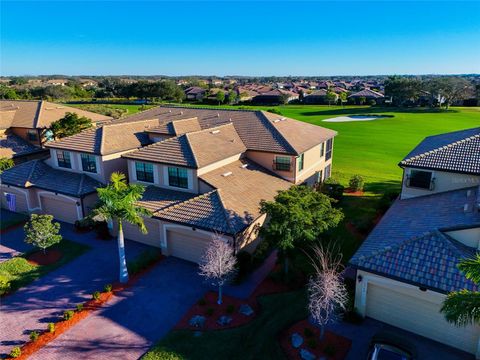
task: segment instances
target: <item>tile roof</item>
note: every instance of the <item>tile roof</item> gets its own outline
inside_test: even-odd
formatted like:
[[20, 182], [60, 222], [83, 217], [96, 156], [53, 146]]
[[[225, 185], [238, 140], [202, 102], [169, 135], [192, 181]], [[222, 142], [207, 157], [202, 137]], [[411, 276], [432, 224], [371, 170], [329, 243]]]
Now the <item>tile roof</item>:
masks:
[[102, 122], [111, 120], [111, 117], [59, 104], [43, 101], [15, 100], [0, 100], [0, 128], [18, 127], [27, 128], [44, 128], [49, 127], [52, 122], [64, 117], [67, 112], [72, 112], [82, 116], [89, 118], [94, 122]]
[[29, 143], [21, 138], [13, 134], [8, 134], [0, 137], [0, 157], [12, 158], [15, 157], [39, 151], [42, 151], [42, 149]]
[[202, 130], [197, 117], [192, 117], [194, 118], [180, 119], [168, 122], [164, 122], [157, 127], [153, 127], [148, 130], [148, 132], [169, 135], [181, 135], [190, 132], [198, 131]]
[[97, 187], [104, 186], [100, 183], [87, 175], [54, 169], [40, 160], [35, 160], [23, 163], [2, 172], [0, 178], [3, 184], [26, 188], [33, 187], [52, 191], [73, 196], [80, 196], [95, 192]]
[[480, 174], [480, 128], [475, 128], [426, 138], [405, 158], [400, 162], [399, 166], [416, 167], [466, 173], [471, 174]]
[[142, 199], [138, 201], [138, 205], [146, 208], [153, 212], [161, 211], [171, 206], [174, 206], [194, 197], [194, 194], [181, 191], [177, 191], [168, 189], [161, 188], [154, 186], [148, 186], [145, 190]]
[[[480, 226], [480, 213], [477, 209], [477, 204], [480, 198], [480, 189], [478, 186], [469, 188], [456, 190], [418, 197], [400, 200], [397, 199], [350, 260], [350, 263], [354, 266], [388, 275], [395, 274], [403, 279], [443, 291], [449, 286], [455, 286], [454, 282], [445, 284], [438, 288], [431, 284], [442, 285], [441, 275], [436, 275], [426, 281], [421, 272], [416, 275], [415, 271], [422, 271], [433, 261], [440, 261], [438, 255], [435, 255], [435, 249], [439, 247], [446, 249], [445, 241], [452, 241], [438, 236], [437, 231], [446, 231], [453, 228], [464, 228]], [[458, 255], [456, 262], [449, 258], [444, 263], [453, 268], [466, 251], [450, 253]], [[404, 263], [397, 261], [399, 259], [406, 259], [406, 255], [412, 263], [411, 267], [405, 267]], [[453, 269], [443, 269], [444, 272], [452, 273]], [[426, 236], [430, 234], [435, 234], [435, 236]], [[419, 264], [416, 268], [413, 264]], [[412, 251], [412, 246], [416, 249]], [[394, 255], [394, 251], [399, 253]], [[381, 261], [386, 261], [382, 265]]]
[[348, 96], [349, 98], [354, 97], [367, 97], [380, 98], [384, 98], [384, 95], [380, 93], [367, 88], [352, 94]]

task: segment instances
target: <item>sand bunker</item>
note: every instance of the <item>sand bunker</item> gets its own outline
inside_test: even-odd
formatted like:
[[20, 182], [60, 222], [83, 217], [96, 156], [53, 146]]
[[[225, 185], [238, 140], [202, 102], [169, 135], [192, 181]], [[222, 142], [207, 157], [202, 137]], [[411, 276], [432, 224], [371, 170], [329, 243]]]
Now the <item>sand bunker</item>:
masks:
[[384, 118], [387, 118], [387, 116], [372, 116], [368, 115], [364, 116], [358, 115], [355, 115], [351, 116], [342, 116], [323, 120], [323, 122], [349, 122], [368, 121], [372, 121]]

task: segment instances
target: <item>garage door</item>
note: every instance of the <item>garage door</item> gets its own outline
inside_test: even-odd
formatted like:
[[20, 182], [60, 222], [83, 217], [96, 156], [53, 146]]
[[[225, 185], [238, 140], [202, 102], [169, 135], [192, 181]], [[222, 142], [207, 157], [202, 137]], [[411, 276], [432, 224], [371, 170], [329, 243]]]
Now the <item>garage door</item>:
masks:
[[144, 219], [144, 222], [147, 229], [147, 234], [141, 233], [137, 226], [125, 222], [123, 223], [124, 237], [127, 239], [143, 243], [149, 245], [157, 247], [161, 247], [160, 232], [160, 226], [159, 221], [152, 219]]
[[28, 213], [28, 207], [26, 197], [26, 195], [12, 188], [3, 188], [1, 194], [1, 208], [8, 209], [16, 212], [23, 213]]
[[72, 201], [64, 201], [63, 199], [55, 198], [56, 197], [41, 196], [41, 203], [42, 213], [52, 215], [56, 220], [63, 221], [69, 223], [74, 223], [78, 218], [76, 202]]
[[477, 344], [480, 334], [480, 328], [471, 326], [465, 327], [456, 327], [448, 323], [440, 312], [441, 304], [441, 298], [436, 302], [430, 299], [422, 299], [421, 297], [424, 293], [417, 289], [395, 289], [378, 286], [371, 283], [368, 285], [366, 315], [370, 317], [443, 343], [463, 350], [472, 353], [476, 352]]
[[199, 235], [193, 231], [169, 231], [167, 233], [168, 250], [170, 255], [193, 262], [199, 263], [203, 254], [205, 251], [211, 238]]

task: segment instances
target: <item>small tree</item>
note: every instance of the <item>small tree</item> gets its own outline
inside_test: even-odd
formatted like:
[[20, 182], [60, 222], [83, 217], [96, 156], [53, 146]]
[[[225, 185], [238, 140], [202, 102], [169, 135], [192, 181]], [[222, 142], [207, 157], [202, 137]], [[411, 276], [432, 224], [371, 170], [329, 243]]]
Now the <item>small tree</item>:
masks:
[[14, 166], [15, 165], [13, 160], [9, 158], [3, 157], [1, 158], [0, 159], [0, 174], [5, 170], [6, 170]]
[[364, 96], [358, 98], [358, 100], [360, 105], [361, 105], [365, 104], [366, 100], [366, 97], [362, 97]]
[[339, 97], [342, 107], [344, 107], [345, 102], [347, 102], [347, 93], [345, 92], [340, 92]]
[[71, 113], [69, 112], [62, 118], [56, 121], [51, 124], [51, 129], [56, 139], [57, 138], [62, 138], [68, 136], [74, 135], [84, 130], [92, 127], [92, 123], [91, 119], [84, 117], [80, 117], [75, 113]]
[[339, 222], [343, 219], [343, 215], [342, 211], [333, 207], [332, 204], [333, 200], [326, 195], [316, 191], [312, 188], [307, 186], [296, 186], [294, 185], [287, 190], [279, 192], [273, 201], [262, 201], [260, 205], [260, 210], [262, 214], [267, 214], [269, 218], [268, 226], [264, 227], [260, 230], [265, 239], [270, 241], [283, 251], [285, 261], [284, 265], [285, 274], [288, 274], [288, 251], [294, 248], [301, 243], [309, 243], [318, 239], [322, 233], [331, 228], [337, 226]]
[[317, 246], [312, 249], [311, 263], [314, 269], [314, 274], [310, 279], [308, 285], [308, 292], [309, 296], [308, 309], [314, 322], [320, 326], [320, 340], [323, 340], [326, 325], [337, 320], [346, 309], [348, 298], [348, 293], [346, 288], [341, 279], [341, 271], [342, 267], [341, 260], [341, 255], [333, 255], [334, 252], [321, 246]]
[[328, 90], [326, 96], [326, 98], [330, 107], [331, 103], [336, 101], [337, 99], [337, 94], [335, 92]]
[[215, 286], [218, 286], [218, 304], [222, 304], [222, 288], [231, 278], [234, 272], [236, 263], [236, 257], [234, 256], [233, 249], [229, 244], [222, 240], [220, 236], [216, 234], [212, 238], [211, 242], [210, 242], [199, 266], [199, 274], [209, 280], [212, 281]]
[[60, 242], [63, 236], [59, 235], [60, 225], [58, 222], [52, 222], [54, 216], [50, 215], [42, 215], [32, 214], [29, 222], [24, 226], [25, 232], [25, 242], [33, 245], [43, 250], [44, 255], [47, 248], [55, 244]]
[[363, 191], [364, 185], [364, 180], [362, 176], [357, 174], [356, 174], [352, 176], [349, 181], [349, 188], [353, 191]]
[[218, 105], [222, 104], [225, 100], [225, 93], [221, 90], [216, 93], [216, 100], [218, 101]]
[[237, 92], [233, 90], [231, 90], [230, 92], [229, 90], [228, 96], [228, 100], [229, 104], [233, 104], [237, 102], [237, 97], [238, 99]]

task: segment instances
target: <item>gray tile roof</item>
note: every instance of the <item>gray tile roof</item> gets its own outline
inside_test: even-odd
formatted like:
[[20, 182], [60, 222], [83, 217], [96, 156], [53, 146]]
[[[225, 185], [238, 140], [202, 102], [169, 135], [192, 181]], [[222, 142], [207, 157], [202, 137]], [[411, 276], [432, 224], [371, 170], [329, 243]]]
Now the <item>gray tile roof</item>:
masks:
[[42, 149], [29, 143], [21, 138], [13, 134], [7, 134], [0, 137], [0, 157], [12, 158], [28, 154], [37, 152], [42, 151]]
[[[479, 186], [401, 200], [396, 200], [354, 255], [349, 261], [353, 266], [390, 276], [396, 276], [402, 279], [446, 292], [456, 285], [454, 277], [450, 282], [444, 283], [438, 270], [432, 269], [432, 278], [423, 275], [434, 260], [452, 269], [441, 268], [444, 273], [453, 274], [457, 263], [466, 254], [464, 250], [457, 252], [451, 252], [449, 244], [444, 241], [452, 241], [441, 236], [436, 232], [456, 228], [464, 228], [480, 226], [480, 213], [477, 209], [477, 204], [480, 198]], [[449, 253], [448, 257], [444, 259], [436, 254], [437, 249], [441, 248]], [[412, 263], [407, 268], [406, 259]]]
[[145, 190], [142, 199], [138, 201], [138, 205], [146, 208], [153, 212], [163, 210], [171, 206], [177, 205], [196, 196], [194, 194], [181, 191], [177, 191], [168, 189], [161, 188], [154, 186], [148, 186]]
[[359, 91], [348, 96], [350, 98], [364, 97], [367, 98], [384, 98], [384, 95], [378, 92], [374, 91], [370, 89], [364, 89], [360, 91]]
[[34, 160], [17, 165], [10, 169], [4, 171], [0, 176], [2, 183], [19, 187], [28, 188], [33, 187], [56, 192], [77, 197], [95, 192], [97, 187], [104, 186], [100, 183], [87, 175], [54, 169], [40, 160]]
[[400, 162], [400, 166], [424, 168], [472, 174], [480, 174], [480, 128], [475, 128], [426, 138], [405, 158]]

